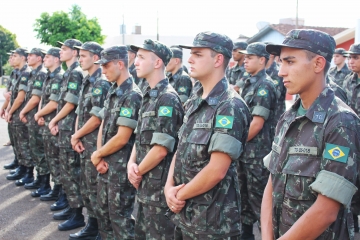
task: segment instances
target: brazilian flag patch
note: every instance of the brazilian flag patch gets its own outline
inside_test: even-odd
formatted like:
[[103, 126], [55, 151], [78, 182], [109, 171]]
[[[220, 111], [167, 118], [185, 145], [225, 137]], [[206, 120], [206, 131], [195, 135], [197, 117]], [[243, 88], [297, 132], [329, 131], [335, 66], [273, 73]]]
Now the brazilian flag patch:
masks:
[[234, 116], [233, 118], [233, 116], [217, 115], [216, 116], [216, 122], [215, 127], [217, 128], [221, 128], [232, 129], [233, 125]]
[[97, 95], [101, 95], [102, 93], [102, 88], [95, 88], [92, 90], [92, 94], [96, 96]]
[[130, 118], [132, 114], [132, 110], [131, 108], [127, 108], [121, 107], [120, 114], [121, 117], [125, 117]]
[[173, 107], [167, 106], [160, 106], [158, 113], [158, 116], [172, 117], [173, 109]]
[[68, 89], [76, 90], [78, 85], [77, 83], [69, 82], [68, 85]]
[[180, 92], [186, 92], [187, 88], [185, 87], [181, 87], [177, 90]]
[[257, 93], [257, 96], [261, 96], [264, 97], [268, 95], [268, 90], [264, 89], [259, 89]]
[[21, 81], [26, 81], [28, 79], [25, 77], [21, 77]]
[[50, 86], [52, 87], [50, 88], [54, 90], [55, 88], [55, 90], [58, 89], [59, 89], [59, 84], [58, 83], [54, 83]]
[[339, 162], [346, 163], [348, 159], [348, 155], [350, 150], [348, 147], [326, 143], [325, 149], [323, 157], [327, 159]]
[[280, 83], [279, 82], [278, 80], [273, 80], [274, 85], [276, 86]]
[[40, 81], [35, 81], [34, 86], [37, 87], [41, 87], [42, 86], [42, 82]]

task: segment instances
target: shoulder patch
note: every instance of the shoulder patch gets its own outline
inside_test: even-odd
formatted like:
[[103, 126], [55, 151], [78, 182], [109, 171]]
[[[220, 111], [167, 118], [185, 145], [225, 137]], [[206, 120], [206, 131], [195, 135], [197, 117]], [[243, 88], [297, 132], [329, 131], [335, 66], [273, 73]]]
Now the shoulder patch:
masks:
[[28, 79], [25, 77], [21, 77], [21, 81], [26, 81]]
[[183, 93], [186, 92], [187, 88], [185, 87], [181, 87], [177, 89], [179, 90], [178, 91]]
[[39, 87], [43, 86], [42, 85], [42, 82], [40, 81], [35, 81], [34, 86]]
[[127, 108], [121, 107], [120, 114], [121, 117], [125, 117], [130, 118], [132, 114], [132, 110], [131, 108]]
[[158, 111], [158, 116], [171, 117], [172, 117], [173, 109], [173, 107], [167, 106], [160, 106], [159, 110]]
[[221, 128], [232, 129], [233, 125], [234, 116], [233, 118], [233, 116], [217, 115], [216, 116], [216, 121], [215, 128]]
[[92, 88], [92, 94], [95, 96], [103, 94], [102, 93], [102, 88], [94, 88], [93, 90]]
[[345, 163], [347, 163], [349, 152], [351, 150], [347, 147], [342, 146], [338, 145], [330, 144], [331, 143], [326, 143], [325, 150], [323, 156], [324, 158], [335, 161]]
[[68, 85], [68, 89], [76, 90], [78, 86], [78, 84], [73, 82], [69, 82]]
[[51, 89], [56, 90], [54, 89], [59, 89], [59, 84], [58, 83], [54, 83], [51, 85]]
[[268, 95], [268, 90], [261, 88], [260, 88], [257, 93], [257, 97], [258, 96], [264, 97]]
[[280, 83], [279, 82], [278, 80], [272, 80], [275, 86], [276, 86]]

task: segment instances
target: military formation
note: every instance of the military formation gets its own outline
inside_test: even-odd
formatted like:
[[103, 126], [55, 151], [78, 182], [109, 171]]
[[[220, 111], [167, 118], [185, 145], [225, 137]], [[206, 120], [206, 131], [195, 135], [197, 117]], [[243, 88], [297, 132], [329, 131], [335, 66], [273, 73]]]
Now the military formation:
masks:
[[[66, 231], [83, 227], [78, 232], [70, 234], [69, 239], [174, 239], [178, 240], [203, 239], [253, 240], [253, 224], [259, 228], [263, 239], [352, 239], [359, 230], [357, 217], [360, 213], [359, 173], [360, 143], [360, 44], [353, 44], [348, 51], [336, 47], [334, 39], [326, 33], [310, 29], [290, 30], [282, 44], [234, 42], [225, 35], [212, 32], [202, 32], [196, 35], [192, 44], [167, 46], [158, 41], [147, 39], [140, 45], [117, 45], [105, 49], [97, 43], [68, 39], [45, 51], [36, 47], [30, 50], [19, 48], [10, 52], [9, 64], [13, 67], [0, 115], [8, 122], [8, 131], [14, 154], [14, 161], [3, 168], [12, 170], [6, 178], [27, 189], [32, 189], [31, 196], [42, 201], [55, 201], [50, 207], [54, 220], [60, 220], [57, 230]], [[285, 94], [298, 95], [295, 103], [285, 112]], [[183, 49], [190, 49], [189, 72], [183, 64]], [[85, 207], [88, 217], [86, 221], [83, 212]], [[336, 67], [330, 68], [332, 59]], [[137, 214], [132, 216], [136, 205]]]

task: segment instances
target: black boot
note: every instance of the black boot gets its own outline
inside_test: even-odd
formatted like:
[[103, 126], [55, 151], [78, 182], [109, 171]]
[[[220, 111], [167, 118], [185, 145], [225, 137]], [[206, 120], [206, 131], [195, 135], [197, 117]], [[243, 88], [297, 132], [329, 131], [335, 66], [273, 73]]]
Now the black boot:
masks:
[[33, 171], [34, 167], [26, 167], [26, 174], [20, 179], [16, 181], [15, 180], [15, 185], [18, 186], [22, 186], [26, 184], [26, 183], [30, 183], [34, 181], [34, 176]]
[[13, 174], [17, 171], [19, 171], [17, 170], [21, 167], [19, 166], [16, 167], [16, 168], [9, 171], [9, 174]]
[[95, 240], [102, 240], [100, 233], [98, 233], [97, 238], [96, 236]]
[[242, 224], [242, 226], [240, 240], [255, 240], [255, 238], [253, 232], [253, 225]]
[[82, 207], [78, 208], [72, 208], [72, 214], [70, 218], [64, 222], [58, 225], [58, 230], [61, 231], [65, 231], [74, 229], [85, 226], [84, 217], [84, 216], [82, 213]]
[[54, 185], [53, 189], [47, 194], [45, 196], [45, 194], [40, 196], [40, 200], [45, 201], [54, 201], [58, 200], [60, 191], [61, 191], [61, 185]]
[[34, 197], [41, 197], [39, 196], [47, 194], [51, 191], [50, 180], [50, 174], [45, 174], [47, 175], [42, 175], [41, 178], [42, 180], [40, 188], [39, 188], [35, 191], [31, 193], [31, 196]]
[[78, 232], [74, 234], [70, 234], [69, 239], [69, 240], [82, 239], [92, 240], [96, 239], [96, 238], [98, 234], [98, 223], [96, 218], [89, 217], [86, 226]]
[[20, 165], [17, 169], [15, 173], [14, 174], [10, 174], [6, 176], [7, 180], [16, 180], [20, 179], [25, 176], [26, 172], [26, 167], [22, 165]]
[[30, 183], [26, 183], [24, 186], [25, 189], [36, 189], [40, 188], [41, 183], [41, 179], [42, 175], [37, 174], [37, 175], [36, 179], [32, 182]]
[[53, 219], [58, 220], [66, 220], [70, 218], [73, 212], [71, 208], [70, 207], [69, 205], [68, 207], [67, 207], [63, 210], [60, 212], [56, 213], [53, 215]]
[[52, 211], [56, 211], [64, 209], [67, 207], [68, 207], [68, 201], [66, 195], [63, 190], [62, 188], [62, 190], [59, 197], [57, 201], [50, 206], [50, 210]]
[[355, 232], [359, 232], [359, 228], [358, 215], [357, 214], [353, 214], [354, 226], [354, 230]]
[[14, 169], [18, 167], [18, 161], [16, 157], [15, 157], [13, 161], [11, 163], [4, 165], [4, 169]]

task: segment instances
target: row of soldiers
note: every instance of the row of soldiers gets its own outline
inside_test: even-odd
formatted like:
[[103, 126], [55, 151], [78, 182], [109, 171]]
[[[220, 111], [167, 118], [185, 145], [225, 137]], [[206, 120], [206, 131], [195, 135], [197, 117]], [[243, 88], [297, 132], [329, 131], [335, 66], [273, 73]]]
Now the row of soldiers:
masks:
[[[89, 217], [85, 229], [70, 235], [70, 239], [254, 239], [253, 224], [272, 214], [273, 226], [265, 224], [264, 236], [280, 238], [303, 214], [291, 214], [284, 219], [293, 221], [283, 228], [284, 204], [290, 209], [296, 209], [304, 203], [292, 202], [288, 195], [283, 195], [283, 191], [291, 195], [300, 182], [308, 187], [300, 186], [302, 191], [296, 200], [308, 200], [302, 209], [303, 213], [308, 210], [315, 198], [303, 198], [308, 192], [323, 194], [341, 203], [346, 202], [344, 210], [350, 210], [347, 201], [357, 178], [359, 139], [348, 133], [358, 134], [359, 120], [352, 110], [332, 95], [333, 92], [329, 86], [320, 85], [330, 65], [336, 42], [328, 34], [313, 30], [295, 30], [288, 33], [283, 45], [234, 43], [227, 36], [207, 31], [196, 35], [193, 44], [168, 47], [160, 42], [148, 39], [140, 46], [114, 46], [103, 50], [99, 44], [90, 41], [83, 44], [74, 38], [59, 43], [61, 48], [51, 48], [46, 52], [33, 48], [28, 54], [25, 49], [17, 49], [11, 54], [11, 62], [15, 69], [12, 75], [7, 101], [3, 104], [2, 113], [9, 123], [9, 133], [20, 166], [6, 178], [16, 180], [16, 185], [37, 189], [31, 194], [41, 200], [58, 200], [51, 206], [51, 210], [63, 210], [53, 215], [56, 220], [67, 220], [59, 225], [59, 230], [69, 230], [86, 225], [81, 208], [86, 207]], [[327, 138], [327, 132], [306, 133], [300, 141], [286, 141], [286, 134], [293, 122], [284, 115], [286, 86], [291, 94], [300, 94], [300, 98], [294, 105], [298, 121], [304, 121], [296, 129], [328, 129], [314, 126], [334, 121], [332, 116], [350, 112], [345, 130], [329, 125], [340, 133], [331, 133], [332, 139]], [[291, 68], [297, 66], [296, 54], [282, 56], [282, 48], [303, 49], [305, 58], [315, 63], [309, 66], [309, 72], [314, 71], [313, 77], [307, 71], [297, 72]], [[337, 103], [328, 108], [310, 109], [309, 95], [302, 92], [322, 90], [315, 97], [326, 96]], [[342, 239], [351, 236], [352, 222], [339, 213], [340, 219], [334, 221], [346, 221], [346, 225], [327, 225], [323, 231], [330, 231]], [[342, 199], [335, 198], [332, 183], [339, 183], [323, 174], [316, 178], [320, 168], [344, 177], [340, 186], [346, 186]], [[182, 67], [182, 47], [191, 49], [190, 64], [190, 77], [196, 79], [194, 86]], [[316, 89], [307, 89], [307, 84], [298, 88], [292, 86], [318, 77]], [[319, 142], [323, 136], [327, 144], [333, 144], [327, 155], [323, 145], [309, 146], [317, 143], [313, 141], [319, 133]], [[295, 176], [292, 183], [280, 184], [284, 174]], [[137, 194], [138, 210], [135, 222], [131, 215]], [[261, 208], [270, 199], [266, 193], [274, 191], [272, 202], [275, 205]], [[232, 56], [238, 65], [232, 68], [226, 68]], [[282, 63], [280, 70], [273, 59], [279, 55]], [[314, 167], [306, 171], [306, 167], [311, 163], [305, 159], [313, 160]], [[304, 120], [311, 109], [315, 114], [308, 119]], [[61, 69], [61, 62], [66, 62], [67, 71]], [[36, 165], [38, 176], [33, 178], [33, 169]], [[54, 183], [53, 189], [50, 188], [49, 173]], [[329, 180], [324, 186], [319, 186], [319, 181]], [[308, 189], [311, 183], [318, 183], [316, 188]], [[291, 164], [280, 162], [283, 157]], [[336, 134], [341, 134], [341, 146]], [[82, 70], [89, 72], [84, 79]], [[341, 188], [334, 184], [335, 191]], [[282, 123], [275, 130], [278, 121]]]

